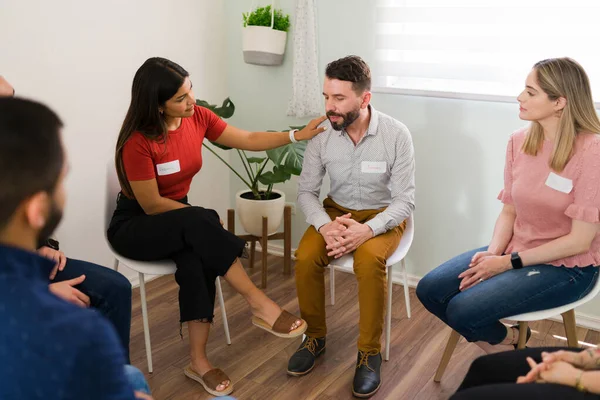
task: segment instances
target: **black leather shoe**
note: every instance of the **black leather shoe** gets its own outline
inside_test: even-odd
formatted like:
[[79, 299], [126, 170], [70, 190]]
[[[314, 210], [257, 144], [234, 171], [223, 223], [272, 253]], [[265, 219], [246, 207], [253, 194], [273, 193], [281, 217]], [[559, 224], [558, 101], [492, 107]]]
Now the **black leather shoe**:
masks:
[[374, 395], [381, 385], [381, 377], [380, 372], [382, 361], [381, 352], [373, 355], [360, 351], [358, 351], [357, 364], [353, 382], [352, 390], [354, 397], [364, 398], [368, 398]]
[[[532, 331], [531, 331], [530, 327], [527, 327], [526, 339], [526, 343], [527, 343], [532, 335]], [[515, 328], [518, 333], [519, 331], [519, 325], [514, 325], [510, 327], [513, 328]], [[516, 349], [518, 348], [518, 344], [513, 344], [514, 348]], [[527, 346], [524, 347], [527, 348]]]
[[287, 374], [294, 376], [302, 376], [308, 374], [314, 367], [316, 358], [325, 352], [325, 346], [326, 342], [325, 337], [321, 338], [314, 338], [307, 336], [305, 339], [291, 358], [288, 363]]

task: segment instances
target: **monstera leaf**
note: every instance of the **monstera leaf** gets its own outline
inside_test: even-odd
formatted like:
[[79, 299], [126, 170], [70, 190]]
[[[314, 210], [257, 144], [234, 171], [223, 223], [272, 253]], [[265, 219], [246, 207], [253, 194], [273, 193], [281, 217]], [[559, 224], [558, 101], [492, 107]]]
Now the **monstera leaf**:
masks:
[[302, 165], [304, 154], [306, 147], [306, 142], [300, 142], [296, 143], [292, 143], [275, 149], [267, 150], [266, 152], [268, 157], [275, 165], [277, 167], [287, 174], [296, 175], [300, 175], [302, 169]]
[[271, 185], [285, 182], [291, 178], [291, 174], [287, 172], [282, 167], [274, 166], [272, 171], [268, 171], [261, 174], [258, 178], [259, 182], [265, 185]]
[[234, 103], [229, 99], [231, 98], [226, 98], [223, 102], [222, 106], [219, 107], [215, 105], [210, 104], [206, 101], [197, 99], [196, 102], [197, 105], [207, 108], [212, 111], [220, 117], [225, 119], [229, 118], [233, 115], [235, 111], [235, 107]]

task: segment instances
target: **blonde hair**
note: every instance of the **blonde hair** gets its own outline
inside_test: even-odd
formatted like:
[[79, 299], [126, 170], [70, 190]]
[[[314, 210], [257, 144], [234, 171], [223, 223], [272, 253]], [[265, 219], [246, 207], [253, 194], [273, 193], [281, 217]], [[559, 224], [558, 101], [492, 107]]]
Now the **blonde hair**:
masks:
[[[566, 100], [566, 105], [561, 112], [555, 142], [555, 146], [549, 164], [552, 169], [558, 172], [562, 171], [572, 156], [577, 135], [582, 132], [600, 134], [600, 121], [595, 109], [588, 77], [582, 66], [572, 59], [568, 58], [553, 58], [537, 62], [533, 67], [537, 74], [537, 81], [543, 92], [547, 94], [550, 100], [554, 101], [563, 96]], [[539, 122], [533, 121], [530, 126], [522, 148], [524, 153], [535, 156], [542, 146], [544, 141], [543, 128]]]

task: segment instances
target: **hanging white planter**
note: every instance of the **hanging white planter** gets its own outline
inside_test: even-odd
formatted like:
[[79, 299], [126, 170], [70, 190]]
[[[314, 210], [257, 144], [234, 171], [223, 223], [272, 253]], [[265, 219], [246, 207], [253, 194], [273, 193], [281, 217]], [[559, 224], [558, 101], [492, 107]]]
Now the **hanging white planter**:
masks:
[[243, 49], [244, 61], [249, 64], [264, 65], [282, 65], [286, 46], [287, 32], [274, 29], [275, 11], [275, 0], [271, 1], [271, 27], [248, 25], [243, 28], [243, 41], [242, 45]]
[[259, 26], [248, 26], [243, 29], [243, 49], [244, 61], [249, 64], [264, 65], [281, 65], [283, 61], [287, 36], [287, 32], [276, 30], [271, 27]]

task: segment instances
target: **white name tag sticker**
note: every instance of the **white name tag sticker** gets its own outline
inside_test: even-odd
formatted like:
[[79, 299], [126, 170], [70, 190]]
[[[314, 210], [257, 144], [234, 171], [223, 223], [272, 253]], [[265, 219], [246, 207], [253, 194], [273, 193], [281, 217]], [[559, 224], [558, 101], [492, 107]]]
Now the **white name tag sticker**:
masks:
[[159, 164], [156, 165], [158, 175], [161, 176], [173, 174], [181, 171], [180, 164], [179, 160], [175, 160], [170, 162]]
[[361, 164], [361, 172], [364, 173], [377, 173], [375, 174], [385, 173], [387, 170], [387, 165], [385, 161], [380, 162], [378, 161], [363, 161]]
[[573, 188], [573, 183], [571, 179], [565, 178], [558, 175], [552, 172], [551, 171], [545, 183], [548, 187], [564, 193], [570, 193]]

